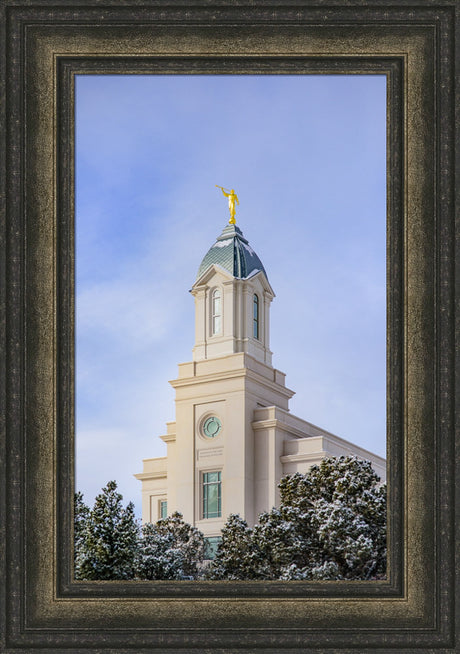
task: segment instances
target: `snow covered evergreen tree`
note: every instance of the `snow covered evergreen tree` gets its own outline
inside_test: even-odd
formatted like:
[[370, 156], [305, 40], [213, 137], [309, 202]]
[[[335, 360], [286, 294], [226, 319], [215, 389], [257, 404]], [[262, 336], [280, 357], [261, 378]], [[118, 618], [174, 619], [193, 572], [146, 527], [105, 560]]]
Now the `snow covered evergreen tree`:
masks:
[[81, 545], [78, 556], [78, 574], [76, 578], [92, 580], [97, 579], [109, 580], [134, 578], [135, 568], [135, 558], [137, 550], [139, 530], [134, 514], [134, 506], [131, 501], [124, 509], [122, 503], [122, 495], [116, 491], [117, 485], [115, 481], [109, 481], [107, 485], [96, 498], [94, 506], [90, 512], [85, 523], [85, 529], [80, 541]]
[[[320, 573], [320, 569], [333, 563], [337, 568], [337, 577], [347, 579], [365, 579], [384, 576], [386, 568], [386, 485], [378, 485], [379, 479], [368, 461], [363, 461], [353, 457], [341, 457], [337, 459], [325, 459], [320, 466], [314, 466], [309, 473], [312, 504], [312, 520], [318, 540], [316, 575]], [[290, 491], [280, 488], [283, 497], [287, 494], [295, 502]], [[328, 578], [330, 573], [326, 571], [324, 578]]]
[[74, 574], [76, 579], [80, 579], [80, 569], [85, 539], [86, 525], [90, 512], [89, 507], [84, 502], [82, 492], [77, 492], [74, 496]]
[[180, 556], [182, 575], [186, 576], [196, 577], [198, 573], [198, 569], [203, 560], [205, 551], [205, 544], [204, 535], [196, 528], [185, 522], [181, 513], [175, 511], [171, 516], [161, 519], [153, 526], [158, 536], [171, 537], [175, 550], [180, 551]]
[[142, 528], [142, 534], [139, 544], [136, 560], [136, 576], [141, 579], [152, 580], [182, 579], [185, 575], [184, 570], [186, 567], [186, 554], [184, 550], [177, 541], [175, 535], [171, 532], [166, 531], [161, 534], [156, 525], [147, 522]]
[[252, 531], [248, 526], [247, 522], [237, 514], [230, 514], [230, 515], [221, 533], [222, 540], [219, 544], [215, 558], [207, 572], [207, 576], [212, 579], [228, 579], [235, 580], [252, 579], [257, 578], [258, 560], [259, 551], [257, 545], [253, 543], [251, 537]]
[[353, 457], [330, 457], [304, 475], [299, 473], [284, 477], [280, 482], [280, 507], [261, 514], [258, 523], [251, 530], [239, 516], [230, 516], [223, 531], [223, 537], [215, 560], [209, 572], [210, 577], [216, 579], [364, 579], [384, 576], [386, 567], [386, 487], [378, 485], [379, 479], [369, 463]]

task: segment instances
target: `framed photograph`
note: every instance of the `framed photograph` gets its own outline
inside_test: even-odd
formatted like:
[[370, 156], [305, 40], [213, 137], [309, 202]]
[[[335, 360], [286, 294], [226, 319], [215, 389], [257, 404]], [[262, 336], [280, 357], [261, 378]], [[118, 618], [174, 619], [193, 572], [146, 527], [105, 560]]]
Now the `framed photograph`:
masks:
[[[255, 523], [258, 515], [278, 503], [277, 484], [283, 475], [306, 471], [326, 455], [370, 457], [382, 482], [386, 479], [386, 154], [387, 75], [263, 74], [131, 75], [77, 75], [75, 79], [75, 317], [75, 389], [76, 488], [90, 505], [107, 481], [114, 479], [126, 501], [134, 500], [136, 515], [148, 523], [177, 511], [210, 538], [217, 538], [230, 512]], [[218, 484], [221, 501], [212, 522], [204, 522], [200, 478], [208, 466], [222, 474]], [[230, 179], [237, 190], [233, 217], [230, 213], [231, 189], [216, 187], [215, 180]], [[274, 433], [267, 431], [267, 419], [279, 421]]]
[[[3, 453], [2, 535], [5, 554], [2, 560], [2, 651], [123, 651], [310, 652], [425, 651], [454, 652], [458, 643], [454, 622], [454, 277], [454, 42], [456, 7], [450, 0], [420, 6], [348, 3], [325, 6], [320, 2], [281, 4], [268, 1], [245, 4], [197, 2], [193, 7], [162, 3], [110, 3], [89, 8], [77, 2], [48, 7], [46, 2], [7, 2], [2, 9], [2, 28], [6, 46], [2, 81], [6, 96], [2, 162], [5, 194], [5, 350], [2, 362], [5, 375], [6, 438]], [[372, 76], [386, 79], [386, 212], [387, 356], [388, 566], [386, 578], [375, 581], [177, 582], [75, 581], [73, 571], [73, 497], [75, 477], [75, 303], [79, 232], [75, 219], [75, 128], [79, 83], [107, 76], [189, 80], [272, 78], [287, 79], [330, 75], [354, 78]], [[226, 422], [205, 411], [197, 417], [204, 441], [225, 428]], [[229, 194], [234, 181], [215, 179]]]

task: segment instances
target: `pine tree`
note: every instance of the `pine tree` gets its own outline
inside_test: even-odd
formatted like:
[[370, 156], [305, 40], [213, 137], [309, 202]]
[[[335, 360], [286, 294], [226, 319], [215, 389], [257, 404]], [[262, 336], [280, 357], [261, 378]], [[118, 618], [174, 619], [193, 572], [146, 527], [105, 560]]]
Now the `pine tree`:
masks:
[[[309, 474], [309, 498], [312, 502], [311, 516], [318, 540], [316, 544], [317, 549], [315, 570], [316, 578], [320, 578], [321, 570], [325, 570], [323, 578], [329, 578], [332, 563], [336, 566], [335, 578], [354, 579], [367, 579], [384, 575], [386, 568], [386, 485], [378, 485], [379, 479], [369, 462], [360, 460], [356, 456], [324, 459], [319, 466], [312, 467]], [[297, 502], [289, 493], [291, 501]], [[280, 488], [283, 499], [285, 493]]]
[[254, 579], [258, 578], [258, 572], [260, 564], [260, 553], [257, 545], [252, 542], [252, 531], [248, 526], [247, 522], [237, 514], [230, 514], [230, 515], [221, 533], [221, 541], [219, 544], [215, 558], [207, 572], [207, 576], [212, 579], [228, 579], [232, 580], [245, 579]]
[[[287, 505], [282, 505], [279, 509], [274, 508], [270, 511], [262, 513], [259, 517], [259, 521], [254, 527], [252, 535], [252, 546], [256, 545], [261, 553], [257, 577], [261, 579], [299, 578], [298, 570], [304, 568], [311, 562], [312, 546], [312, 534], [311, 517], [309, 513], [302, 512], [298, 508]], [[290, 570], [286, 578], [286, 570]]]
[[222, 540], [215, 560], [208, 574], [212, 579], [366, 579], [384, 576], [386, 567], [386, 487], [378, 485], [379, 479], [369, 463], [353, 457], [330, 457], [304, 475], [297, 472], [280, 480], [280, 507], [261, 514], [252, 531], [239, 516], [230, 516], [222, 533]]
[[83, 502], [83, 495], [80, 491], [74, 494], [74, 575], [76, 579], [82, 579], [80, 570], [82, 558], [84, 550], [86, 527], [90, 512], [89, 507]]
[[139, 529], [134, 516], [134, 505], [130, 502], [125, 509], [122, 505], [122, 495], [116, 491], [117, 485], [115, 481], [109, 481], [107, 485], [96, 498], [94, 506], [90, 512], [86, 523], [82, 546], [79, 558], [78, 578], [91, 580], [98, 579], [106, 580], [123, 579], [133, 579], [135, 572], [135, 559], [137, 550]]
[[175, 550], [181, 551], [181, 559], [182, 575], [195, 577], [197, 576], [199, 567], [203, 560], [205, 551], [205, 544], [204, 535], [196, 528], [185, 522], [181, 513], [175, 512], [169, 517], [161, 519], [155, 524], [154, 528], [159, 535], [166, 536], [172, 535]]
[[184, 570], [186, 566], [186, 560], [184, 549], [178, 545], [175, 535], [170, 531], [165, 531], [161, 534], [156, 525], [147, 522], [142, 528], [142, 535], [139, 544], [136, 560], [136, 576], [141, 579], [152, 580], [182, 579], [185, 575]]

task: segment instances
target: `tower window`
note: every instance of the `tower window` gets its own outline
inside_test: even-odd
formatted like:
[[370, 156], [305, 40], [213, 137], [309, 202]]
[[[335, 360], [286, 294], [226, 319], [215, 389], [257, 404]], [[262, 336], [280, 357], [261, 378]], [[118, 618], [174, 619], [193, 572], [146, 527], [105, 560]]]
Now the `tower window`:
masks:
[[219, 289], [215, 289], [212, 294], [212, 305], [211, 309], [212, 319], [212, 333], [213, 335], [221, 333], [222, 306], [221, 308], [221, 293]]
[[258, 294], [254, 294], [253, 299], [253, 334], [254, 338], [259, 339], [259, 299], [257, 295]]
[[159, 503], [159, 518], [162, 519], [167, 518], [167, 501], [165, 500], [160, 500]]
[[202, 515], [203, 519], [221, 517], [222, 513], [221, 502], [222, 504], [222, 492], [221, 471], [216, 471], [214, 472], [207, 472], [202, 474]]

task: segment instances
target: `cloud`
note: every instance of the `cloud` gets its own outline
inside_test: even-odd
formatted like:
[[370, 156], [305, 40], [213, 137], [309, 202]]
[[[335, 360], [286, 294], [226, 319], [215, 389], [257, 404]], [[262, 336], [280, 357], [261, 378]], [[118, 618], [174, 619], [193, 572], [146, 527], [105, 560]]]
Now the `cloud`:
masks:
[[77, 81], [77, 463], [79, 484], [85, 492], [95, 493], [112, 477], [140, 507], [140, 485], [131, 475], [141, 469], [141, 458], [163, 455], [163, 443], [156, 437], [165, 431], [164, 421], [174, 419], [174, 394], [167, 381], [175, 376], [177, 362], [190, 360], [194, 337], [194, 302], [189, 293], [201, 260], [228, 220], [227, 203], [214, 184], [235, 187], [241, 203], [237, 211], [237, 222], [264, 264], [276, 294], [272, 307], [271, 347], [274, 352], [274, 365], [287, 372], [287, 383], [297, 394], [290, 403], [293, 413], [379, 452], [385, 443], [385, 76], [78, 76]]
[[165, 456], [166, 449], [162, 441], [151, 434], [139, 433], [127, 428], [113, 428], [80, 430], [76, 439], [77, 475], [76, 489], [81, 489], [84, 493], [85, 502], [92, 507], [95, 497], [109, 480], [116, 480], [125, 502], [134, 501], [137, 517], [141, 517], [140, 482], [134, 478], [133, 473], [142, 471], [142, 458], [148, 458], [142, 451], [151, 453], [150, 456]]
[[[171, 297], [166, 287], [150, 282], [117, 280], [110, 282], [100, 283], [83, 290], [77, 297], [77, 314], [78, 328], [82, 339], [90, 333], [109, 339], [113, 342], [114, 346], [120, 341], [131, 350], [136, 350], [150, 345], [164, 337], [173, 319], [173, 315], [170, 309]], [[158, 311], [160, 305], [164, 310]]]

